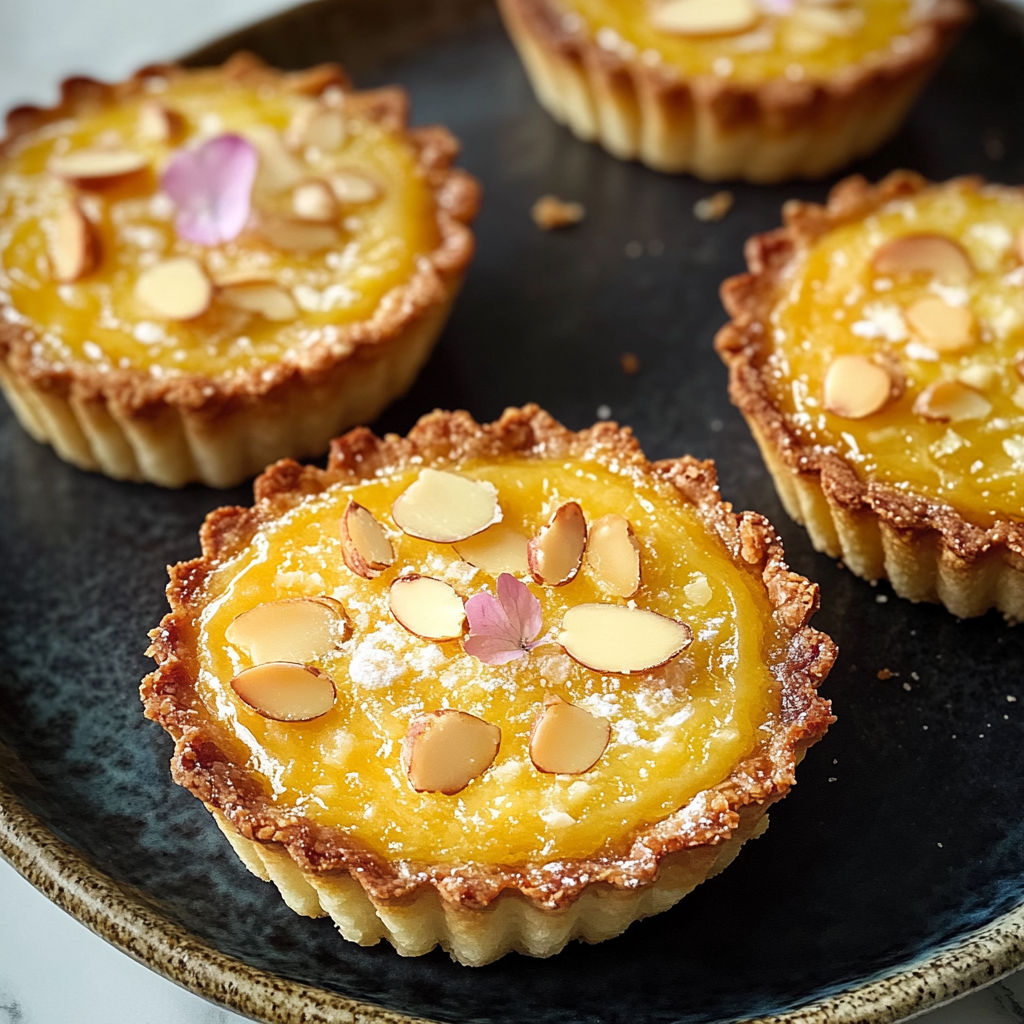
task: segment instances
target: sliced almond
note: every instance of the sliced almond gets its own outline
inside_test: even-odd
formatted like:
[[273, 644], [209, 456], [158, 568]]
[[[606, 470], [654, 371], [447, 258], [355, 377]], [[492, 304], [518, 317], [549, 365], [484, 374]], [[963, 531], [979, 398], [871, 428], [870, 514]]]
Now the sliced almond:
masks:
[[926, 297], [916, 302], [905, 310], [905, 318], [912, 331], [921, 342], [936, 352], [951, 353], [966, 351], [977, 343], [977, 334], [974, 316], [968, 308], [961, 306], [954, 306], [937, 297]]
[[461, 559], [496, 578], [504, 572], [515, 576], [523, 576], [529, 573], [527, 554], [528, 537], [499, 522], [482, 532], [455, 545], [455, 550]]
[[238, 615], [225, 629], [225, 638], [255, 664], [274, 662], [306, 663], [318, 660], [343, 642], [349, 632], [349, 621], [344, 608], [337, 600], [326, 596], [311, 598], [287, 599], [259, 605]]
[[267, 126], [260, 125], [247, 129], [244, 134], [257, 150], [259, 155], [259, 163], [253, 189], [255, 196], [276, 195], [287, 192], [302, 182], [309, 175], [306, 166], [288, 151], [280, 134]]
[[308, 147], [312, 147], [322, 152], [330, 152], [339, 149], [345, 141], [346, 133], [344, 117], [339, 108], [320, 101], [312, 101], [301, 106], [294, 116], [285, 133], [285, 143], [294, 150], [303, 150]]
[[529, 751], [532, 762], [540, 772], [552, 774], [579, 774], [590, 770], [602, 756], [610, 740], [611, 728], [609, 720], [595, 715], [554, 695], [549, 695], [545, 701], [545, 707], [534, 724], [530, 739]]
[[369, 510], [351, 499], [341, 520], [341, 534], [343, 559], [350, 570], [362, 578], [371, 579], [394, 562], [395, 556], [394, 550], [385, 530]]
[[346, 170], [338, 170], [329, 175], [328, 182], [337, 200], [344, 205], [357, 205], [372, 202], [380, 196], [382, 190], [376, 183], [358, 172]]
[[489, 481], [477, 480], [457, 474], [425, 468], [416, 480], [395, 500], [392, 512], [395, 523], [408, 535], [424, 540], [450, 544], [462, 541], [481, 532], [502, 518], [496, 488]]
[[143, 102], [139, 108], [138, 133], [141, 138], [151, 141], [172, 144], [181, 140], [185, 133], [186, 124], [184, 116], [178, 111], [156, 100], [150, 99]]
[[930, 274], [947, 285], [963, 285], [974, 275], [974, 268], [968, 255], [956, 241], [946, 235], [923, 233], [901, 236], [881, 245], [873, 255], [872, 264], [876, 273], [882, 275], [896, 275], [918, 273]]
[[445, 709], [422, 714], [413, 719], [406, 732], [401, 753], [401, 763], [414, 789], [419, 792], [438, 792], [448, 795], [457, 794], [492, 765], [500, 746], [501, 729], [469, 713], [451, 709]]
[[100, 188], [115, 184], [146, 169], [150, 164], [144, 155], [133, 151], [114, 149], [80, 149], [53, 158], [48, 166], [53, 173], [81, 188]]
[[178, 321], [190, 320], [200, 315], [208, 309], [213, 295], [213, 287], [202, 266], [195, 260], [189, 257], [174, 257], [160, 262], [142, 273], [135, 283], [135, 296], [144, 306], [163, 319]]
[[623, 605], [591, 603], [572, 607], [565, 613], [557, 641], [574, 660], [595, 671], [622, 674], [643, 672], [666, 664], [688, 647], [692, 639], [690, 627], [686, 624], [654, 612]]
[[260, 218], [258, 225], [258, 233], [274, 248], [287, 252], [312, 252], [337, 247], [340, 241], [340, 232], [336, 226], [293, 218], [269, 216]]
[[327, 183], [317, 180], [311, 180], [303, 183], [295, 188], [292, 194], [292, 208], [296, 216], [303, 220], [315, 222], [335, 222], [339, 215], [339, 205], [333, 191]]
[[415, 635], [431, 641], [444, 641], [456, 639], [462, 635], [465, 621], [465, 608], [462, 600], [450, 585], [440, 580], [415, 574], [411, 574], [394, 579], [389, 592], [389, 606], [392, 614], [402, 627]]
[[529, 542], [527, 552], [530, 573], [538, 583], [550, 586], [561, 586], [570, 582], [576, 575], [580, 567], [587, 542], [587, 528], [585, 518], [579, 504], [571, 500], [559, 506], [549, 521]]
[[641, 565], [640, 546], [629, 522], [625, 517], [612, 513], [601, 517], [591, 524], [586, 549], [587, 563], [593, 576], [602, 590], [614, 596], [626, 598], [632, 597], [641, 585]]
[[887, 404], [893, 393], [893, 379], [887, 370], [863, 356], [849, 355], [837, 357], [829, 366], [824, 381], [824, 405], [827, 410], [841, 417], [851, 419], [861, 419], [876, 413]]
[[662, 0], [650, 13], [650, 22], [656, 29], [675, 34], [691, 36], [723, 35], [744, 32], [756, 25], [760, 18], [760, 11], [754, 0]]
[[265, 718], [285, 722], [305, 722], [318, 718], [330, 711], [336, 700], [336, 688], [330, 677], [314, 667], [284, 662], [268, 662], [245, 670], [231, 680], [231, 688], [244, 703]]
[[950, 422], [985, 418], [992, 409], [991, 403], [976, 389], [957, 380], [951, 380], [934, 383], [921, 392], [914, 404], [914, 412], [926, 420]]
[[219, 301], [230, 307], [261, 316], [270, 321], [283, 322], [295, 319], [298, 315], [298, 308], [290, 292], [272, 281], [254, 279], [248, 281], [240, 280], [222, 285], [217, 289], [217, 296]]
[[94, 225], [86, 216], [77, 202], [70, 200], [61, 209], [54, 222], [49, 247], [50, 262], [54, 278], [60, 282], [67, 283], [76, 281], [92, 271], [98, 263], [100, 250], [98, 234]]
[[859, 11], [850, 9], [834, 9], [827, 6], [813, 7], [798, 8], [793, 14], [792, 23], [797, 24], [800, 28], [822, 34], [827, 37], [845, 37], [853, 35], [862, 24], [863, 16]]

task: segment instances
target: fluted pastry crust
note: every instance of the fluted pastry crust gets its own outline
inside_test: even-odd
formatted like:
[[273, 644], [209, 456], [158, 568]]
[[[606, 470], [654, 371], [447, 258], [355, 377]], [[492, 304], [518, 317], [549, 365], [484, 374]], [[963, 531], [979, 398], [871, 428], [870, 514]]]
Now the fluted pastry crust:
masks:
[[[159, 722], [176, 740], [171, 774], [211, 809], [246, 863], [256, 871], [260, 863], [306, 913], [330, 912], [348, 938], [372, 943], [385, 934], [404, 953], [424, 952], [439, 942], [464, 963], [484, 963], [513, 949], [549, 956], [575, 936], [595, 941], [618, 933], [634, 920], [669, 906], [734, 855], [743, 839], [763, 828], [762, 814], [793, 785], [796, 762], [831, 723], [830, 705], [816, 693], [837, 655], [831, 639], [806, 625], [818, 606], [818, 587], [786, 567], [780, 540], [764, 518], [752, 512], [736, 513], [720, 499], [713, 465], [687, 457], [650, 464], [629, 431], [607, 422], [574, 434], [535, 406], [507, 410], [496, 423], [479, 425], [465, 412], [436, 412], [421, 419], [405, 439], [391, 434], [382, 439], [361, 427], [334, 441], [327, 470], [282, 461], [257, 478], [252, 508], [220, 508], [209, 515], [201, 531], [202, 557], [173, 567], [167, 593], [172, 610], [150, 635], [158, 668], [144, 680], [141, 691], [147, 717]], [[787, 656], [777, 673], [782, 690], [781, 712], [763, 749], [737, 766], [730, 777], [659, 822], [623, 838], [600, 857], [523, 865], [396, 862], [354, 843], [350, 836], [276, 809], [243, 764], [233, 763], [197, 695], [196, 620], [203, 606], [205, 580], [216, 567], [246, 547], [260, 528], [336, 482], [355, 483], [415, 465], [441, 465], [510, 454], [541, 458], [601, 455], [638, 474], [651, 474], [675, 486], [681, 500], [696, 505], [706, 527], [739, 563], [762, 580], [775, 617], [789, 637]], [[408, 915], [416, 904], [434, 924]], [[377, 923], [369, 926], [368, 907], [375, 910]], [[509, 899], [519, 910], [498, 910]], [[348, 909], [335, 913], [340, 898]]]
[[938, 0], [926, 17], [906, 37], [906, 46], [876, 61], [853, 64], [826, 78], [794, 81], [781, 77], [756, 83], [737, 82], [710, 75], [685, 76], [667, 64], [653, 64], [600, 47], [583, 26], [568, 24], [557, 9], [557, 0], [499, 0], [499, 6], [542, 105], [581, 139], [598, 142], [618, 158], [638, 160], [659, 171], [688, 172], [706, 180], [741, 179], [761, 183], [821, 177], [876, 149], [897, 130], [909, 107], [971, 15], [971, 8], [961, 0]]
[[[240, 52], [219, 69], [225, 79], [271, 85], [314, 97], [330, 87], [345, 89], [346, 109], [407, 137], [418, 156], [418, 165], [435, 198], [439, 245], [421, 259], [407, 283], [390, 291], [369, 320], [320, 331], [299, 358], [263, 365], [228, 376], [193, 374], [154, 376], [141, 370], [112, 367], [103, 372], [83, 360], [55, 363], [42, 354], [34, 328], [0, 312], [0, 384], [23, 426], [38, 440], [51, 443], [65, 460], [116, 478], [146, 480], [175, 488], [193, 480], [219, 487], [234, 485], [279, 458], [318, 455], [341, 430], [372, 418], [409, 387], [441, 331], [474, 252], [474, 239], [469, 227], [480, 204], [476, 179], [452, 165], [458, 151], [458, 141], [443, 126], [408, 128], [409, 98], [397, 86], [354, 93], [344, 70], [332, 63], [289, 74], [268, 67], [251, 54]], [[140, 96], [154, 77], [174, 80], [191, 72], [174, 64], [145, 67], [123, 83], [109, 84], [79, 77], [62, 82], [60, 102], [52, 108], [20, 107], [7, 114], [5, 138], [0, 143], [0, 161], [15, 140], [47, 123]]]
[[[940, 602], [956, 615], [970, 618], [995, 607], [1011, 621], [1024, 620], [1024, 523], [1002, 518], [986, 528], [972, 523], [951, 505], [898, 489], [871, 478], [863, 479], [838, 453], [803, 443], [770, 397], [762, 371], [767, 352], [768, 322], [782, 282], [805, 250], [838, 225], [862, 219], [894, 199], [911, 197], [932, 186], [916, 173], [898, 170], [875, 185], [856, 175], [834, 187], [825, 206], [792, 201], [783, 208], [785, 227], [750, 238], [745, 249], [749, 272], [729, 279], [722, 286], [722, 300], [732, 320], [717, 335], [715, 346], [730, 370], [730, 395], [749, 423], [789, 515], [807, 528], [816, 549], [843, 560], [853, 572], [868, 579], [889, 578], [897, 593], [912, 600]], [[980, 179], [965, 179], [976, 187]]]

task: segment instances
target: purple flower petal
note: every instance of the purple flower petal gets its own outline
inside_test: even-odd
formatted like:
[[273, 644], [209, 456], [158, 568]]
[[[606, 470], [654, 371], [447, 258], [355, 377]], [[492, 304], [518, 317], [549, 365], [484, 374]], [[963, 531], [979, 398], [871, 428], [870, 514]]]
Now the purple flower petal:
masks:
[[486, 664], [495, 665], [504, 664], [522, 657], [526, 656], [527, 652], [523, 647], [510, 641], [503, 637], [495, 637], [479, 634], [469, 636], [464, 642], [464, 648], [466, 652]]
[[510, 620], [500, 601], [485, 591], [472, 597], [466, 602], [465, 608], [471, 634], [505, 639], [516, 646], [520, 645], [520, 634]]
[[523, 644], [535, 639], [540, 632], [542, 625], [542, 613], [540, 601], [530, 591], [526, 585], [508, 573], [501, 573], [497, 581], [497, 595], [511, 626], [515, 630]]
[[252, 186], [258, 166], [258, 155], [254, 147], [241, 136], [227, 134], [212, 138], [198, 147], [179, 151], [168, 164], [162, 176], [162, 187], [177, 206], [176, 231], [183, 239], [205, 245], [215, 245], [235, 238], [244, 227], [250, 212]]

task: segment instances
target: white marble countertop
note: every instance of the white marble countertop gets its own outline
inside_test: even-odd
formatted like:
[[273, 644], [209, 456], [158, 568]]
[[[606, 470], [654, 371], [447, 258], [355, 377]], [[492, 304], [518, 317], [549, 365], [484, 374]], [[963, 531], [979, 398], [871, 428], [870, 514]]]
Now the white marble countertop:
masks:
[[[228, 1024], [244, 1019], [196, 997], [121, 954], [48, 901], [6, 864], [0, 861], [0, 1024], [215, 1024]], [[290, 5], [278, 0], [163, 0], [160, 4], [136, 0], [0, 0], [0, 111], [20, 102], [52, 103], [56, 83], [70, 73], [85, 73], [108, 79], [121, 77], [147, 62], [172, 57], [232, 29]], [[1024, 1024], [1024, 975], [1023, 971], [1009, 980], [920, 1018], [930, 1024]]]

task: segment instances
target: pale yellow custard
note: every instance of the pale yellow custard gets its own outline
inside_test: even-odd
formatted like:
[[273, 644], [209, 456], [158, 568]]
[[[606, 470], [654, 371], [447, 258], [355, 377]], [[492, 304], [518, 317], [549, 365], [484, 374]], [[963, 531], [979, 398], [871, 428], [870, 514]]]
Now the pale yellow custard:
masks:
[[[867, 218], [828, 230], [786, 273], [770, 321], [769, 353], [764, 375], [770, 395], [802, 442], [836, 451], [863, 477], [952, 505], [968, 520], [984, 527], [997, 518], [1019, 518], [1024, 510], [1024, 388], [1016, 367], [1024, 356], [1024, 195], [1010, 189], [956, 182], [887, 203]], [[851, 418], [827, 409], [824, 395], [826, 375], [839, 357], [857, 355], [887, 369], [893, 381], [892, 396], [870, 414]], [[969, 272], [953, 283], [931, 272], [886, 273], [876, 265], [884, 245], [903, 236], [938, 237], [952, 241], [966, 255]], [[962, 403], [952, 416], [937, 416], [926, 400], [939, 382], [954, 382], [942, 387]], [[929, 331], [961, 331], [957, 344], [938, 345]], [[933, 318], [922, 327], [915, 312], [926, 299]]]
[[[627, 58], [636, 57], [653, 67], [665, 63], [687, 76], [712, 75], [725, 79], [748, 83], [787, 77], [794, 80], [827, 78], [853, 65], [877, 61], [908, 46], [906, 35], [919, 21], [925, 6], [906, 0], [859, 0], [847, 3], [816, 3], [805, 0], [734, 4], [729, 2], [728, 8], [749, 6], [750, 14], [736, 23], [737, 28], [722, 32], [670, 31], [660, 26], [658, 9], [680, 4], [678, 0], [557, 0], [567, 27], [575, 27], [580, 19], [601, 47]], [[712, 12], [719, 0], [706, 0], [706, 5]], [[692, 9], [695, 0], [685, 0]]]
[[[304, 350], [342, 327], [371, 319], [385, 295], [414, 276], [418, 260], [438, 246], [434, 196], [417, 163], [417, 151], [408, 137], [341, 105], [345, 138], [333, 148], [299, 147], [287, 156], [294, 175], [327, 180], [339, 170], [369, 183], [371, 195], [349, 205], [342, 201], [331, 223], [337, 241], [308, 251], [281, 250], [249, 224], [235, 239], [207, 247], [176, 235], [174, 203], [160, 190], [160, 174], [176, 151], [231, 132], [265, 145], [268, 134], [282, 137], [314, 100], [269, 79], [259, 84], [209, 71], [147, 80], [148, 91], [70, 118], [53, 120], [15, 138], [0, 156], [0, 304], [7, 319], [35, 331], [38, 341], [34, 359], [52, 366], [75, 360], [100, 369], [138, 369], [159, 378], [183, 373], [227, 377], [280, 360], [302, 362]], [[190, 319], [165, 319], [141, 302], [136, 287], [142, 273], [164, 259], [184, 256], [196, 260], [216, 289], [206, 311]], [[55, 221], [73, 195], [98, 236], [98, 266], [74, 281], [55, 280], [52, 251]], [[122, 182], [78, 191], [52, 170], [54, 162], [78, 151], [126, 149], [145, 158], [148, 168]], [[270, 281], [289, 296], [294, 312], [272, 320], [222, 301], [219, 284], [246, 278]], [[142, 129], [147, 105], [170, 110], [181, 130], [168, 139], [153, 139]], [[291, 215], [290, 195], [266, 190], [258, 176], [253, 196], [255, 214]]]
[[[505, 527], [534, 536], [561, 502], [578, 501], [588, 522], [613, 511], [628, 518], [640, 545], [643, 583], [633, 598], [611, 598], [597, 587], [588, 562], [565, 587], [528, 585], [542, 605], [544, 635], [556, 636], [565, 610], [587, 602], [630, 604], [689, 623], [694, 639], [684, 653], [659, 669], [636, 675], [602, 674], [582, 667], [551, 641], [507, 665], [488, 665], [464, 652], [461, 641], [431, 642], [408, 633], [389, 613], [388, 590], [394, 578], [416, 572], [448, 582], [463, 599], [495, 588], [495, 577], [462, 561], [450, 545], [415, 539], [395, 528], [391, 505], [419, 477], [419, 467], [352, 486], [337, 484], [266, 524], [241, 552], [215, 566], [203, 583], [205, 596], [199, 623], [197, 694], [209, 713], [234, 737], [230, 756], [262, 780], [277, 807], [340, 830], [392, 860], [510, 864], [586, 856], [619, 847], [641, 828], [665, 817], [729, 776], [739, 762], [762, 749], [780, 712], [780, 685], [771, 668], [785, 661], [788, 634], [775, 620], [761, 578], [735, 562], [675, 490], [655, 478], [596, 460], [561, 461], [507, 456], [486, 463], [470, 462], [449, 468], [467, 478], [495, 484]], [[341, 602], [351, 621], [351, 636], [314, 664], [337, 684], [337, 702], [326, 715], [306, 723], [270, 721], [239, 700], [229, 683], [252, 664], [224, 635], [237, 616], [268, 601], [324, 595]], [[399, 756], [410, 720], [426, 711], [446, 708], [468, 712], [501, 729], [500, 749], [492, 765], [455, 795], [414, 791]], [[573, 775], [543, 774], [528, 754], [531, 727], [550, 693], [611, 721], [611, 741], [593, 769]], [[372, 580], [348, 570], [342, 556], [341, 519], [351, 498], [367, 509], [386, 528], [396, 556], [393, 564]]]

